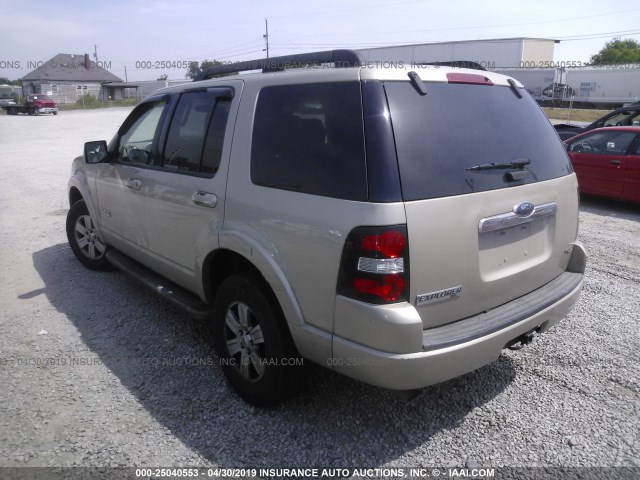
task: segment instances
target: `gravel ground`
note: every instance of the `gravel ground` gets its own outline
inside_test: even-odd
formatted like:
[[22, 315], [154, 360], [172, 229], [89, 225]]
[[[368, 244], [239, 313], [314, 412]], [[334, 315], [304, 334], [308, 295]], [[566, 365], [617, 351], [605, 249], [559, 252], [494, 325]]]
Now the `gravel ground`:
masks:
[[72, 158], [80, 153], [84, 141], [110, 138], [130, 109], [96, 111], [63, 112], [56, 117], [0, 116], [0, 323], [0, 466], [199, 466], [296, 467], [465, 466], [640, 466], [640, 378], [638, 316], [640, 309], [640, 207], [601, 200], [582, 200], [580, 236], [590, 255], [585, 287], [579, 304], [565, 321], [520, 352], [506, 351], [497, 362], [458, 379], [434, 386], [410, 400], [317, 368], [304, 394], [277, 409], [259, 410], [245, 404], [227, 388], [219, 368], [203, 365], [214, 360], [207, 329], [119, 272], [99, 273], [86, 270], [74, 259], [65, 239], [66, 185]]

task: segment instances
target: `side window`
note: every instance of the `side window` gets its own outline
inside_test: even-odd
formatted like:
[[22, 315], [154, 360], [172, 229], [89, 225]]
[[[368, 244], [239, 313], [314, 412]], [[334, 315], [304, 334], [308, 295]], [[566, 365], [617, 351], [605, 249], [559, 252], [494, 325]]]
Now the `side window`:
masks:
[[150, 103], [143, 105], [139, 112], [128, 120], [129, 125], [121, 136], [119, 144], [119, 153], [118, 158], [122, 163], [148, 164], [152, 164], [152, 144], [157, 131], [161, 115], [166, 105], [166, 100]]
[[630, 155], [640, 155], [640, 133], [635, 139], [630, 151], [629, 152]]
[[633, 121], [635, 117], [637, 123], [637, 117], [640, 113], [636, 111], [626, 111], [617, 114], [605, 120], [603, 126], [628, 126], [637, 125]]
[[214, 94], [206, 92], [188, 92], [181, 95], [171, 122], [164, 150], [163, 167], [169, 169], [190, 172], [215, 173], [219, 167], [230, 104], [230, 100], [226, 98], [218, 98]]
[[257, 185], [337, 198], [356, 200], [367, 200], [367, 191], [362, 108], [359, 82], [344, 82], [266, 87], [260, 92], [256, 108], [251, 149], [251, 180]]
[[618, 131], [601, 131], [583, 137], [571, 143], [569, 147], [569, 151], [593, 154], [625, 155], [636, 135], [634, 132]]

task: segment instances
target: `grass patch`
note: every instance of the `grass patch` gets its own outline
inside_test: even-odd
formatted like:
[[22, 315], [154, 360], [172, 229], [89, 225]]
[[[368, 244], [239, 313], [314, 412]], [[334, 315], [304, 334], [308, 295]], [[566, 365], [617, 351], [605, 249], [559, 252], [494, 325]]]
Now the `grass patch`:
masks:
[[572, 109], [570, 114], [569, 108], [562, 108], [542, 107], [542, 109], [549, 119], [568, 121], [570, 119], [571, 122], [577, 121], [582, 122], [587, 122], [591, 123], [611, 111], [609, 110], [577, 109]]
[[89, 109], [96, 109], [116, 107], [123, 107], [134, 106], [138, 104], [140, 99], [135, 98], [122, 100], [102, 102], [95, 98], [96, 97], [87, 96], [83, 106], [82, 99], [78, 100], [76, 103], [70, 104], [59, 104], [58, 106], [61, 111]]

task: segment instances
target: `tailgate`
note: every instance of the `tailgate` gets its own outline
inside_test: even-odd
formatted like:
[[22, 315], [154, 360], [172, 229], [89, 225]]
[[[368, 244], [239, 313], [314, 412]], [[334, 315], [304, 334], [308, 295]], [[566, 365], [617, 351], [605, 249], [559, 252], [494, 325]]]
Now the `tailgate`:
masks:
[[423, 82], [423, 96], [407, 82], [384, 82], [392, 121], [409, 238], [410, 284], [411, 301], [417, 308], [426, 328], [451, 322], [489, 310], [528, 293], [551, 281], [563, 272], [569, 261], [568, 249], [576, 237], [578, 209], [577, 182], [566, 153], [554, 129], [533, 99], [522, 89], [508, 83], [506, 77], [475, 72], [462, 75], [448, 74], [449, 82]]
[[[410, 261], [410, 300], [416, 307], [426, 328], [444, 324], [492, 309], [528, 293], [546, 284], [565, 271], [570, 256], [567, 250], [574, 240], [577, 226], [577, 185], [575, 174], [536, 184], [473, 194], [409, 202], [405, 203], [409, 239]], [[513, 213], [513, 206], [525, 202], [540, 207], [535, 214], [522, 220]]]

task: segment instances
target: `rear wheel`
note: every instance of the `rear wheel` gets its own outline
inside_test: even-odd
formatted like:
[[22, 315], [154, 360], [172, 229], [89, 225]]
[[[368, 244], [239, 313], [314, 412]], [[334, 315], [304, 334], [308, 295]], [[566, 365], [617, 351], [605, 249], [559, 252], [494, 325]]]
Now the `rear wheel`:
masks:
[[72, 205], [67, 216], [66, 227], [67, 237], [71, 248], [74, 254], [79, 261], [88, 268], [101, 271], [110, 269], [111, 266], [106, 257], [107, 246], [101, 239], [94, 223], [83, 200], [79, 200]]
[[297, 392], [300, 384], [302, 361], [296, 351], [281, 313], [263, 283], [248, 275], [239, 274], [227, 278], [219, 288], [214, 304], [214, 345], [221, 361], [221, 366], [228, 383], [246, 402], [260, 406], [271, 406], [282, 402]]

